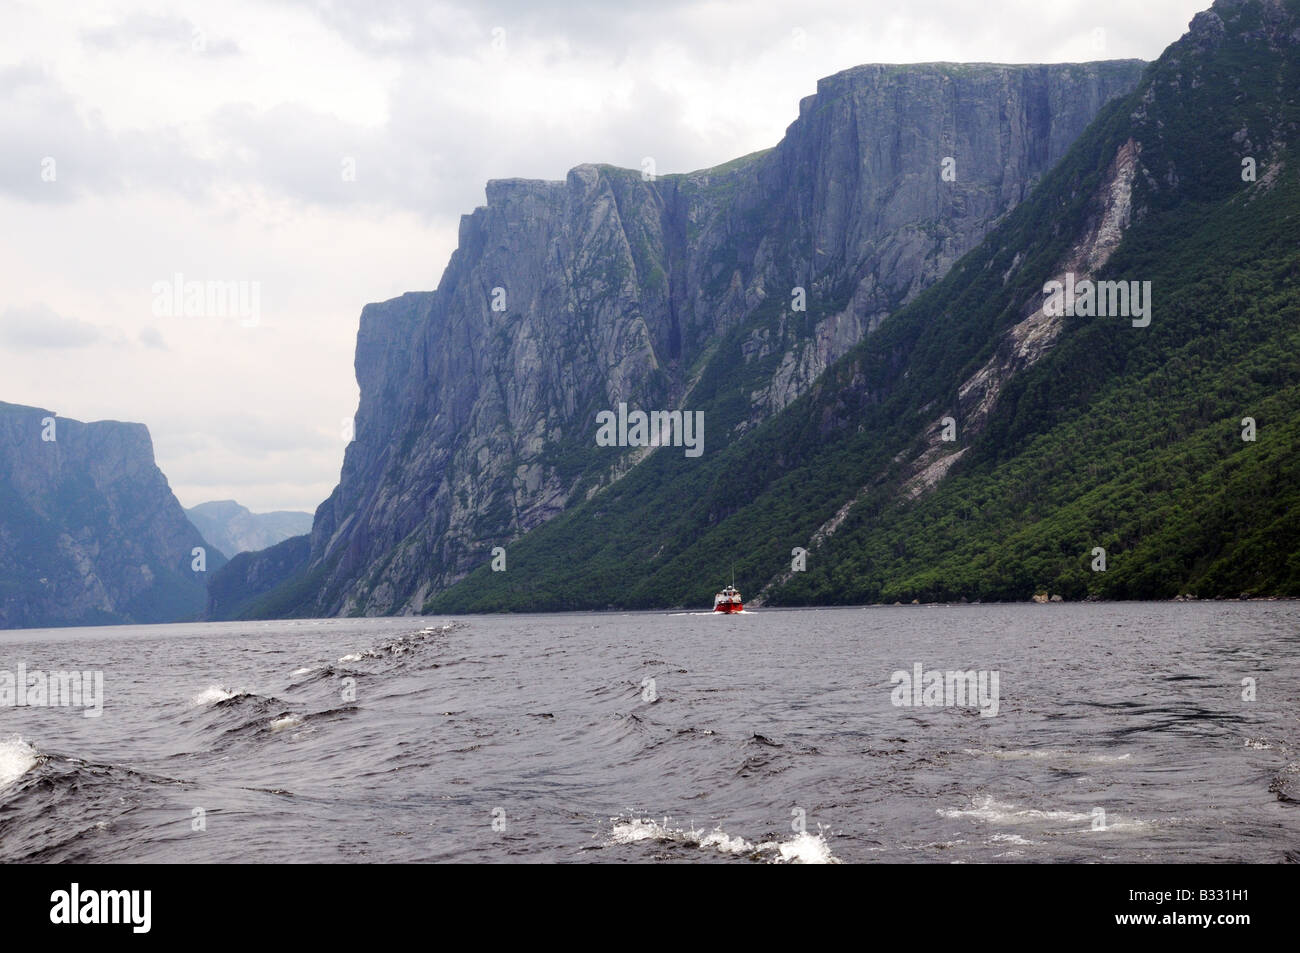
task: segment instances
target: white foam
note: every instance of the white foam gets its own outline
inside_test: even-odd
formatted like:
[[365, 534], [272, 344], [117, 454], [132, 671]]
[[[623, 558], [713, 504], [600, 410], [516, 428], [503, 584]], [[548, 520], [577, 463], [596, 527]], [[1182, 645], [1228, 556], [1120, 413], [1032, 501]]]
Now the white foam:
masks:
[[294, 677], [307, 674], [313, 671], [315, 667], [302, 667], [292, 672], [290, 677]]
[[779, 845], [779, 862], [803, 864], [833, 864], [841, 862], [832, 855], [829, 846], [820, 832], [815, 835], [805, 831], [796, 835], [791, 839]]
[[996, 833], [991, 836], [990, 841], [994, 843], [1006, 843], [1018, 845], [1030, 845], [1037, 843], [1014, 833]]
[[298, 726], [302, 724], [303, 720], [301, 716], [296, 714], [291, 714], [270, 721], [270, 728], [274, 731], [280, 731]]
[[1058, 749], [1040, 748], [1031, 749], [964, 749], [967, 754], [974, 756], [985, 756], [1000, 760], [1042, 760], [1068, 762], [1096, 763], [1100, 764], [1124, 762], [1133, 757], [1131, 753], [1116, 755], [1096, 754]]
[[672, 613], [666, 613], [667, 616], [674, 617], [705, 617], [724, 618], [739, 614], [755, 614], [746, 609], [739, 612], [733, 612], [729, 613], [710, 610], [711, 611], [680, 612]]
[[17, 736], [12, 736], [5, 740], [0, 740], [0, 789], [6, 788], [33, 767], [38, 762], [38, 752], [34, 747]]
[[970, 808], [940, 808], [935, 811], [941, 816], [950, 819], [968, 818], [995, 825], [1034, 825], [1040, 828], [1053, 826], [1086, 831], [1099, 831], [1144, 829], [1151, 826], [1151, 822], [1139, 819], [1121, 818], [1109, 812], [1104, 815], [1104, 827], [1093, 828], [1093, 812], [1036, 809], [998, 801], [990, 795], [972, 797]]
[[712, 831], [698, 835], [696, 842], [701, 849], [714, 849], [724, 854], [739, 855], [754, 851], [754, 846], [740, 837], [732, 837], [718, 827]]
[[807, 863], [812, 864], [841, 863], [833, 855], [821, 834], [799, 833], [784, 842], [771, 841], [754, 844], [739, 836], [732, 836], [719, 827], [709, 831], [671, 827], [667, 818], [661, 823], [647, 818], [633, 818], [627, 821], [612, 817], [613, 825], [608, 844], [630, 844], [648, 841], [689, 845], [733, 856], [748, 855], [765, 858], [774, 863]]
[[967, 817], [990, 823], [999, 824], [1032, 823], [1045, 821], [1055, 823], [1091, 823], [1092, 815], [1088, 813], [1065, 811], [1047, 811], [1020, 807], [1014, 804], [996, 801], [993, 797], [985, 795], [972, 798], [972, 806], [966, 809], [944, 808], [937, 809], [937, 813], [946, 818], [953, 819]]
[[668, 832], [654, 821], [645, 819], [634, 819], [630, 821], [615, 823], [610, 835], [609, 844], [627, 844], [634, 843], [644, 840], [656, 840], [663, 839]]
[[344, 663], [361, 661], [366, 656], [362, 653], [351, 653], [342, 657], [338, 660], [340, 663]]
[[628, 844], [649, 841], [686, 844], [717, 849], [725, 853], [738, 854], [754, 848], [740, 838], [732, 838], [719, 828], [709, 832], [670, 827], [666, 817], [662, 823], [647, 818], [635, 818], [625, 821], [616, 820], [608, 841], [612, 844]]
[[210, 705], [233, 698], [243, 696], [249, 693], [242, 689], [232, 691], [221, 686], [214, 685], [191, 697], [192, 704], [197, 707]]

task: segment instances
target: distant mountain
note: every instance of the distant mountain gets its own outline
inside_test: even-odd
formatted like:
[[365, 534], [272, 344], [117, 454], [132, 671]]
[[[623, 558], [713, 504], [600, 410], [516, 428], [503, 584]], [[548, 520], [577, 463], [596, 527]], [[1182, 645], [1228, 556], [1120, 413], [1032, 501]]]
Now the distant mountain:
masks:
[[[778, 146], [707, 170], [666, 176], [599, 165], [579, 165], [563, 182], [495, 180], [486, 184], [487, 205], [462, 218], [459, 244], [435, 291], [408, 294], [362, 311], [355, 363], [362, 399], [337, 490], [317, 511], [308, 550], [292, 547], [231, 565], [221, 583], [218, 613], [331, 615], [414, 611], [491, 558], [491, 553], [587, 502], [594, 505], [660, 454], [601, 446], [593, 439], [595, 414], [619, 407], [706, 412], [705, 458], [714, 457], [800, 398], [827, 368], [943, 275], [1033, 189], [1106, 103], [1131, 91], [1146, 64], [1115, 61], [1056, 65], [931, 64], [862, 66], [821, 80]], [[599, 543], [606, 535], [598, 520], [584, 525], [584, 545]], [[671, 508], [653, 515], [660, 523], [694, 500], [671, 495]], [[588, 586], [586, 596], [604, 605], [600, 586]], [[654, 534], [643, 524], [632, 535], [644, 543]], [[265, 588], [275, 572], [287, 572], [280, 587]]]
[[200, 617], [205, 607], [207, 575], [227, 562], [220, 550], [208, 544], [188, 519], [155, 462], [150, 434], [143, 424], [108, 421], [85, 423], [59, 416], [49, 410], [0, 402], [0, 628], [170, 622]]
[[190, 520], [205, 538], [227, 555], [232, 557], [239, 553], [268, 548], [290, 537], [310, 532], [312, 524], [312, 513], [293, 511], [277, 511], [266, 513], [253, 513], [233, 500], [201, 503], [185, 511]]

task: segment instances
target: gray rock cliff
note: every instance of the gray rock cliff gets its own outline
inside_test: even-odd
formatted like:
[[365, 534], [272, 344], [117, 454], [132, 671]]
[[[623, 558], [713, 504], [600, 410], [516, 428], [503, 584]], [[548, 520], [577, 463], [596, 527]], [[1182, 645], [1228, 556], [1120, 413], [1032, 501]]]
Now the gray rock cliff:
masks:
[[[487, 205], [462, 218], [458, 245], [435, 292], [409, 293], [362, 311], [355, 363], [362, 398], [337, 489], [317, 510], [307, 557], [291, 572], [294, 597], [279, 602], [276, 613], [318, 615], [414, 611], [505, 544], [601, 489], [640, 458], [593, 453], [594, 414], [624, 401], [638, 408], [689, 408], [703, 398], [739, 410], [711, 417], [710, 446], [718, 446], [786, 406], [887, 316], [940, 278], [1024, 197], [1110, 99], [1134, 89], [1145, 65], [1137, 60], [1098, 63], [1026, 66], [934, 64], [860, 67], [822, 79], [777, 147], [700, 172], [644, 178], [640, 172], [595, 165], [578, 166], [561, 182], [500, 180], [487, 183]], [[266, 573], [253, 558], [240, 564], [264, 589]], [[796, 288], [802, 288], [807, 311], [792, 310]]]
[[[223, 553], [209, 546], [188, 519], [154, 460], [152, 441], [144, 424], [107, 421], [84, 423], [38, 408], [0, 402], [0, 628], [166, 622], [200, 617], [205, 605], [207, 575], [226, 563]], [[196, 546], [205, 549], [206, 573], [192, 570]]]

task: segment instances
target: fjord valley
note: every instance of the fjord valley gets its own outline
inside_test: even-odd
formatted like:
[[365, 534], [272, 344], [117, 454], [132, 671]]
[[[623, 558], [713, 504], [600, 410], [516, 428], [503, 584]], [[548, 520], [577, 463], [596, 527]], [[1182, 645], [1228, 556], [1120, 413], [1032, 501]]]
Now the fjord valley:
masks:
[[[1122, 61], [1027, 67], [947, 64], [861, 67], [823, 80], [777, 147], [700, 173], [655, 176], [604, 166], [578, 166], [564, 182], [496, 181], [487, 184], [487, 206], [462, 219], [460, 243], [436, 292], [405, 295], [363, 313], [356, 354], [361, 404], [339, 487], [318, 511], [309, 546], [288, 544], [236, 564], [212, 581], [211, 616], [410, 612], [434, 603], [464, 581], [502, 546], [515, 608], [687, 604], [704, 596], [677, 584], [651, 593], [648, 577], [692, 557], [680, 534], [697, 535], [698, 482], [722, 471], [713, 462], [791, 408], [826, 370], [947, 270], [1034, 189], [1103, 107], [1138, 84], [1143, 63]], [[706, 447], [675, 470], [653, 448], [601, 446], [598, 415], [621, 407], [681, 410], [705, 419]], [[624, 536], [635, 514], [593, 534], [592, 527], [643, 479], [674, 502], [641, 498], [656, 527]], [[576, 535], [538, 559], [516, 546], [560, 518]], [[536, 574], [543, 564], [581, 580], [586, 594], [576, 597]], [[960, 156], [956, 178], [943, 177], [942, 159]], [[805, 539], [793, 524], [782, 535], [793, 545]], [[580, 509], [595, 523], [572, 523]]]
[[[140, 453], [89, 457], [40, 440], [41, 411], [11, 408], [4, 504], [5, 624], [669, 607], [702, 605], [730, 571], [750, 606], [966, 601], [1273, 597], [1300, 595], [1295, 448], [1298, 432], [1296, 184], [1297, 7], [1288, 0], [1220, 0], [1156, 59], [1021, 66], [943, 63], [859, 66], [822, 79], [776, 146], [688, 175], [581, 164], [562, 181], [489, 180], [485, 205], [461, 217], [458, 244], [435, 291], [409, 293], [363, 309], [354, 354], [360, 400], [338, 483], [308, 524], [302, 513], [253, 514], [229, 500], [181, 513], [161, 474], [139, 485]], [[126, 520], [115, 494], [128, 486], [150, 513]], [[59, 609], [40, 595], [58, 579]]]
[[[338, 490], [319, 510], [311, 537], [230, 567], [212, 583], [212, 617], [698, 605], [702, 579], [735, 562], [738, 585], [767, 605], [992, 600], [1300, 595], [1297, 517], [1296, 217], [1297, 17], [1294, 3], [1223, 2], [1204, 12], [1158, 60], [1038, 67], [924, 66], [859, 68], [824, 80], [778, 147], [698, 174], [652, 177], [595, 165], [576, 168], [564, 183], [490, 182], [486, 207], [463, 219], [460, 245], [437, 291], [373, 306], [363, 315], [356, 358], [362, 405]], [[596, 415], [620, 405], [705, 412], [708, 449], [696, 460], [650, 448], [597, 446]], [[1062, 309], [1046, 289], [1099, 289]], [[506, 572], [489, 565], [495, 548], [509, 552]], [[1147, 314], [1107, 314], [1107, 302]]]
[[[29, 4], [17, 19], [37, 53], [11, 69], [15, 41], [0, 33], [0, 207], [15, 219], [0, 324], [0, 533], [0, 860], [7, 864], [164, 863], [155, 925], [199, 922], [183, 863], [1043, 863], [1041, 878], [954, 894], [953, 913], [1076, 931], [1193, 886], [1241, 888], [1242, 869], [1185, 875], [1171, 865], [1300, 862], [1300, 0], [1062, 1], [1031, 16], [997, 16], [964, 4], [602, 4], [364, 3], [205, 6], [202, 25], [174, 0], [124, 0], [46, 57], [69, 18]], [[313, 873], [252, 870], [215, 914], [251, 920], [259, 897], [280, 912]], [[409, 906], [371, 866], [351, 884], [337, 867], [320, 872], [386, 927]], [[27, 866], [13, 876], [57, 931], [79, 893], [111, 888], [75, 874], [47, 891]], [[899, 902], [932, 916], [934, 871], [913, 891], [898, 870]]]

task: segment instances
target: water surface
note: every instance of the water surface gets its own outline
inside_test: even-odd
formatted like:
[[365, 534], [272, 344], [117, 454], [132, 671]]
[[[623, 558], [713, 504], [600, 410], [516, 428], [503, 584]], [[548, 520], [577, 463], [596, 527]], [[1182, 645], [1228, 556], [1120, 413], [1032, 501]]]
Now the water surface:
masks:
[[[0, 671], [101, 670], [104, 678], [103, 716], [88, 719], [76, 708], [0, 708], [0, 861], [174, 861], [954, 862], [1058, 862], [1295, 861], [1300, 854], [1300, 603], [1005, 605], [758, 611], [738, 615], [649, 613], [314, 620], [0, 632]], [[897, 707], [890, 675], [918, 664], [927, 670], [998, 673], [998, 711], [990, 718], [974, 706]], [[1243, 700], [1243, 679], [1254, 679], [1256, 700]]]

